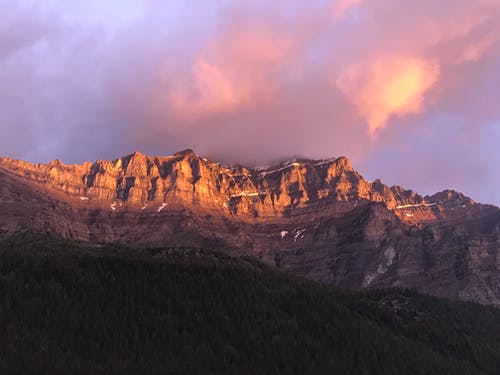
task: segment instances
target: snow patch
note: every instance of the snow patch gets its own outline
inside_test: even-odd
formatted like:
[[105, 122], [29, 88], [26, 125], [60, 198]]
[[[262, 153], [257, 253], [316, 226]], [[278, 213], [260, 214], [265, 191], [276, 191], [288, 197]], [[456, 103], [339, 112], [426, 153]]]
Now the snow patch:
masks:
[[82, 196], [79, 197], [81, 201], [89, 201], [90, 199], [90, 198]]
[[412, 204], [396, 206], [395, 209], [416, 208], [414, 207], [430, 207], [435, 206], [438, 204], [436, 203], [432, 203], [426, 204], [428, 203], [424, 203], [420, 204], [416, 204], [410, 205]]
[[141, 210], [145, 210], [147, 208], [147, 204], [145, 203], [141, 209]]
[[280, 234], [281, 238], [283, 239], [288, 233], [288, 231], [284, 231], [286, 230], [280, 232]]
[[296, 232], [294, 236], [294, 241], [292, 242], [296, 242], [299, 237], [302, 238], [304, 237], [303, 234], [306, 230], [307, 229], [296, 229]]
[[414, 215], [415, 214], [407, 213], [404, 215], [408, 217], [413, 217]]
[[335, 158], [330, 158], [332, 159], [327, 159], [319, 162], [315, 164], [314, 165], [314, 166], [318, 166], [326, 164], [329, 164], [335, 161], [337, 159]]
[[297, 163], [297, 159], [293, 158], [295, 159], [290, 159], [283, 163], [282, 164], [283, 166], [288, 167], [295, 163]]
[[300, 163], [298, 163], [294, 160], [289, 160], [291, 161], [287, 161], [282, 167], [275, 169], [267, 170], [260, 173], [259, 174], [260, 177], [265, 177], [266, 175], [282, 171], [286, 170], [292, 167], [293, 166], [300, 165]]
[[242, 192], [240, 193], [231, 195], [230, 198], [245, 197], [255, 197], [260, 195], [264, 195], [267, 193], [263, 192]]
[[116, 209], [117, 203], [115, 202], [113, 202], [110, 206], [113, 211], [117, 210]]
[[161, 212], [167, 205], [167, 203], [162, 203], [162, 204], [157, 210], [157, 212]]

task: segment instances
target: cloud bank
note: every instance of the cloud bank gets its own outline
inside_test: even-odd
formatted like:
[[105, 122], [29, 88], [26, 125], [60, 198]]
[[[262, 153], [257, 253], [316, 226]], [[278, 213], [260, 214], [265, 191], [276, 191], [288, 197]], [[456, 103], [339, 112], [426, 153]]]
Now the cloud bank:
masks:
[[49, 0], [44, 2], [1, 0], [0, 29], [0, 154], [36, 161], [58, 158], [71, 162], [115, 157], [138, 149], [151, 154], [168, 154], [187, 147], [222, 161], [263, 164], [295, 155], [317, 158], [345, 155], [369, 178], [381, 177], [389, 183], [399, 183], [425, 193], [450, 187], [461, 190], [479, 200], [500, 204], [499, 186], [500, 96], [498, 68], [500, 64], [500, 3], [496, 0], [343, 0], [249, 1], [209, 0], [195, 6], [179, 0], [71, 1]]

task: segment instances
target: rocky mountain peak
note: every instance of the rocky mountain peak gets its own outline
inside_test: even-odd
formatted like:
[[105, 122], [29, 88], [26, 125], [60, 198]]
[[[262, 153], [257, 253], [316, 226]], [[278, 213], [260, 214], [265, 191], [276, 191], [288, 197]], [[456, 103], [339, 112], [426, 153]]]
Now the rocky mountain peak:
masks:
[[182, 206], [196, 210], [215, 211], [222, 215], [245, 217], [253, 219], [284, 215], [291, 210], [310, 208], [338, 203], [353, 207], [362, 202], [378, 202], [392, 210], [401, 220], [416, 224], [440, 218], [447, 213], [446, 209], [473, 204], [472, 200], [454, 191], [446, 191], [425, 198], [409, 190], [396, 186], [388, 187], [378, 179], [370, 183], [354, 170], [348, 158], [342, 157], [323, 160], [295, 159], [265, 169], [240, 166], [228, 167], [199, 156], [190, 148], [168, 156], [150, 157], [138, 151], [111, 161], [102, 160], [78, 165], [67, 165], [58, 160], [45, 164], [36, 165], [6, 158], [0, 160], [0, 167], [18, 176], [63, 193], [70, 199], [80, 201], [87, 205], [96, 204], [114, 206], [110, 209], [145, 210], [158, 209], [164, 205]]
[[149, 158], [145, 155], [139, 152], [134, 152], [133, 154], [129, 155], [122, 159], [122, 167], [126, 176], [135, 176], [139, 177], [142, 176], [146, 176], [148, 172], [148, 166]]
[[349, 159], [346, 157], [342, 156], [336, 159], [335, 158], [335, 163], [339, 169], [340, 169], [344, 171], [353, 171], [353, 169]]
[[185, 149], [175, 153], [173, 156], [182, 157], [198, 157], [198, 155], [193, 151], [195, 150], [189, 149]]
[[426, 200], [430, 202], [434, 202], [438, 204], [442, 204], [444, 203], [458, 205], [472, 205], [476, 203], [469, 197], [468, 197], [461, 193], [451, 189], [447, 189], [432, 195], [426, 196]]

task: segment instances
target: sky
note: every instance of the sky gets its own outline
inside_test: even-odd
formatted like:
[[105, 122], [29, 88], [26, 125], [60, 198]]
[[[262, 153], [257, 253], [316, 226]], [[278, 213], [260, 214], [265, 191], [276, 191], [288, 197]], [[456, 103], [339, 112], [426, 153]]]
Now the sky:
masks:
[[60, 159], [69, 163], [115, 158], [138, 150], [151, 155], [167, 155], [188, 148], [221, 162], [263, 165], [297, 156], [315, 159], [346, 156], [366, 179], [380, 178], [388, 185], [397, 184], [425, 195], [451, 187], [479, 202], [500, 204], [500, 0], [215, 0], [193, 1], [169, 0], [0, 0], [0, 155], [38, 162]]

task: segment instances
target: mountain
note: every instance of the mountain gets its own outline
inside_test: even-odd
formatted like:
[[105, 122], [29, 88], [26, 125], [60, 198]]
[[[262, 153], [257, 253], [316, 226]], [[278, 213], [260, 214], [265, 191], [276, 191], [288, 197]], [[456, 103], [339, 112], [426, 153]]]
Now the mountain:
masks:
[[132, 248], [116, 245], [95, 245], [22, 233], [0, 240], [0, 374], [374, 374], [438, 374], [497, 375], [500, 364], [500, 311], [492, 307], [425, 296], [406, 290], [391, 290], [360, 292], [341, 290], [288, 275], [249, 257], [229, 257], [221, 253], [185, 248]]
[[59, 161], [37, 165], [6, 158], [0, 159], [0, 235], [8, 236], [21, 231], [35, 231], [92, 243], [121, 243], [137, 246], [180, 246], [220, 250], [232, 256], [249, 255], [293, 274], [322, 282], [355, 289], [363, 288], [409, 287], [430, 294], [500, 306], [500, 208], [479, 204], [460, 193], [450, 190], [424, 197], [397, 186], [388, 187], [379, 180], [369, 182], [353, 169], [348, 159], [341, 157], [328, 160], [293, 160], [267, 169], [253, 169], [240, 166], [227, 167], [200, 157], [189, 149], [167, 157], [149, 157], [138, 152], [112, 161], [67, 165]]

